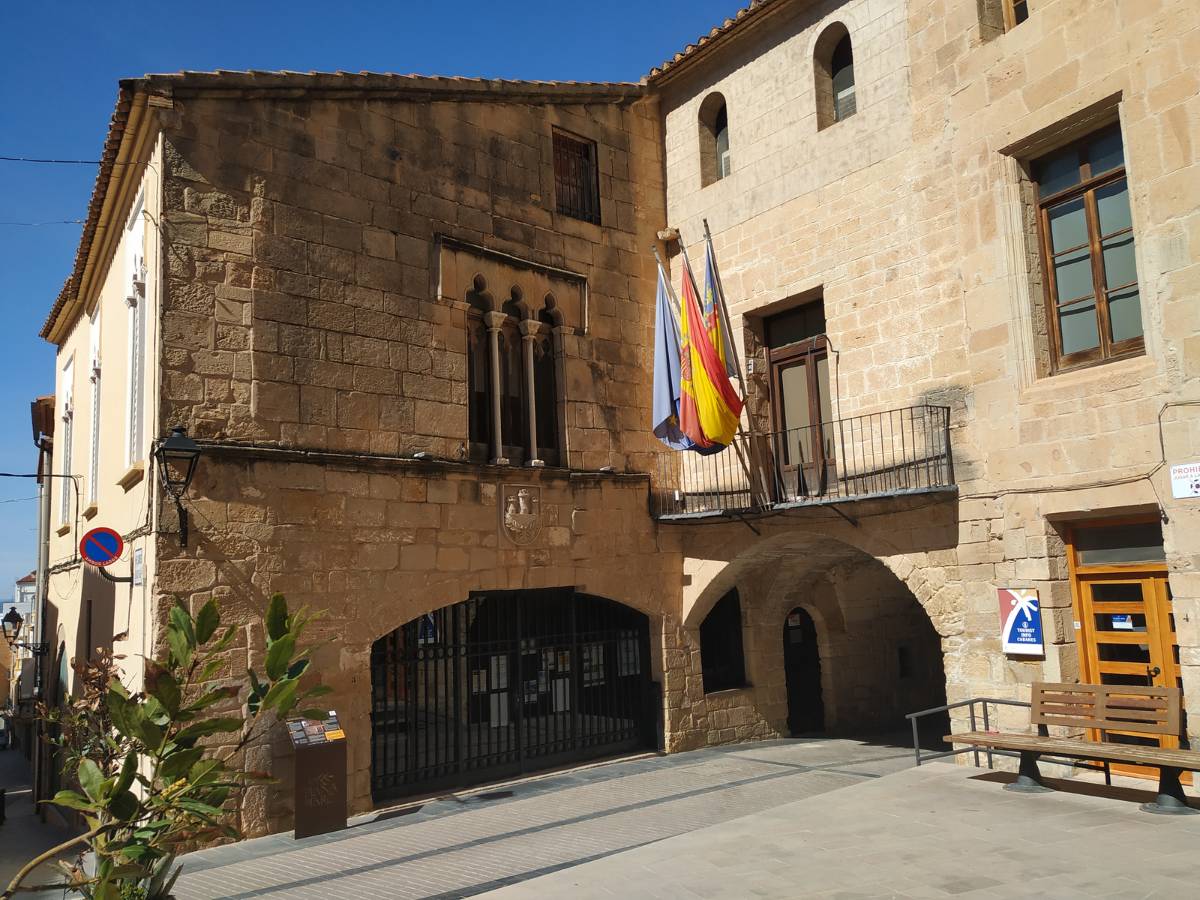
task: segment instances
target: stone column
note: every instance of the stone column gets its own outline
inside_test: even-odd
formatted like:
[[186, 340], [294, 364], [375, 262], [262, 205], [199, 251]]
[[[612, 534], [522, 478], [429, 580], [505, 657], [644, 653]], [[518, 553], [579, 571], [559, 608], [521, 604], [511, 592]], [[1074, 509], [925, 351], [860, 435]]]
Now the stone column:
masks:
[[503, 439], [501, 421], [501, 386], [499, 348], [498, 343], [500, 331], [508, 316], [504, 312], [492, 311], [485, 314], [484, 318], [489, 336], [489, 349], [491, 364], [491, 388], [493, 428], [492, 465], [508, 465], [509, 461], [503, 455]]
[[525, 319], [520, 322], [523, 346], [527, 394], [527, 408], [529, 420], [529, 458], [527, 465], [533, 467], [544, 467], [544, 461], [538, 458], [538, 449], [536, 407], [534, 361], [534, 345], [540, 330], [540, 323], [533, 319]]

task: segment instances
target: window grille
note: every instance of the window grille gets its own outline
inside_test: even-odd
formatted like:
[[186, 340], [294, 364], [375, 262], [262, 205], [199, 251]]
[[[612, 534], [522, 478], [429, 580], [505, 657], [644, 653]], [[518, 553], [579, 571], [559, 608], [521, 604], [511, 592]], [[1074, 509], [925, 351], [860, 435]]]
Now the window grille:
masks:
[[556, 131], [553, 136], [556, 207], [559, 213], [595, 224], [600, 224], [600, 210], [595, 142], [577, 139]]

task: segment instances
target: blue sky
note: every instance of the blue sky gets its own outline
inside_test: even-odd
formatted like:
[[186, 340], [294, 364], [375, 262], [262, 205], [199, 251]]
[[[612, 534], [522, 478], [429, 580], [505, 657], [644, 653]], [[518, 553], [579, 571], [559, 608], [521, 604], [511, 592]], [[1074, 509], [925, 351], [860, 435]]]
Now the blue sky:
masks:
[[[217, 0], [201, 3], [53, 0], [32, 3], [0, 2], [0, 156], [98, 159], [114, 104], [118, 79], [150, 72], [226, 69], [344, 70], [568, 80], [634, 80], [744, 5], [740, 0], [611, 0], [595, 3], [549, 2], [474, 2], [440, 3]], [[80, 232], [79, 225], [0, 226], [0, 306], [4, 312], [3, 349], [0, 353], [0, 472], [30, 472], [36, 464], [28, 404], [35, 395], [53, 391], [53, 350], [37, 333], [71, 266]], [[38, 165], [0, 161], [0, 223], [83, 219], [95, 176], [93, 166]], [[0, 478], [0, 599], [10, 599], [14, 581], [35, 564], [36, 487], [28, 480]]]

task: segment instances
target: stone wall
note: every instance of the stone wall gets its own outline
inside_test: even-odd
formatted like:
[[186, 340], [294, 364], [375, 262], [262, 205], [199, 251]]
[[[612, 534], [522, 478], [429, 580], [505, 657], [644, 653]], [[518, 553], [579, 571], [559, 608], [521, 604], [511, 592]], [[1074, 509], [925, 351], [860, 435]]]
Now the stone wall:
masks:
[[[1031, 682], [1081, 676], [1062, 533], [1071, 520], [1162, 511], [1187, 704], [1199, 722], [1200, 554], [1195, 501], [1172, 500], [1167, 466], [1193, 459], [1200, 420], [1193, 405], [1200, 354], [1195, 252], [1200, 225], [1196, 189], [1200, 147], [1186, 136], [1199, 108], [1190, 61], [1200, 38], [1200, 10], [1183, 0], [1044, 0], [1009, 34], [995, 28], [993, 5], [939, 0], [880, 2], [791, 3], [767, 28], [728, 41], [724, 50], [658, 81], [665, 123], [668, 215], [695, 260], [701, 251], [702, 218], [710, 223], [738, 338], [752, 363], [750, 409], [768, 422], [766, 370], [759, 319], [814, 297], [824, 298], [836, 418], [929, 402], [950, 406], [958, 494], [956, 540], [943, 551], [946, 582], [960, 585], [955, 633], [942, 632], [949, 700], [984, 694], [1022, 698]], [[1112, 120], [1121, 122], [1134, 222], [1146, 355], [1052, 376], [1028, 161]], [[818, 36], [835, 21], [845, 24], [853, 41], [858, 113], [818, 131], [811, 55]], [[1037, 588], [1042, 599], [1048, 647], [1045, 660], [1021, 660], [1000, 652], [996, 588]], [[728, 101], [733, 174], [700, 190], [696, 111], [712, 90]], [[707, 540], [696, 540], [684, 552], [704, 560]]]
[[[493, 88], [466, 94], [450, 80], [377, 77], [380, 82], [330, 77], [341, 91], [324, 90], [315, 79], [309, 91], [248, 94], [229, 89], [215, 96], [187, 83], [173, 86], [173, 110], [165, 116], [167, 177], [164, 225], [170, 246], [163, 326], [164, 420], [189, 424], [199, 436], [281, 446], [380, 454], [423, 451], [456, 460], [467, 436], [466, 287], [445, 269], [439, 238], [516, 257], [490, 285], [502, 298], [535, 267], [557, 267], [585, 281], [586, 314], [574, 318], [563, 341], [568, 451], [575, 467], [647, 470], [654, 445], [647, 430], [653, 317], [653, 258], [645, 251], [664, 222], [660, 140], [655, 106], [633, 85], [571, 93]], [[599, 226], [556, 213], [552, 129], [560, 129], [596, 142], [601, 222]], [[481, 255], [478, 270], [496, 264]]]
[[[312, 626], [315, 680], [334, 688], [327, 705], [338, 710], [349, 739], [350, 798], [354, 812], [370, 809], [371, 645], [377, 639], [421, 614], [464, 600], [474, 591], [564, 587], [615, 600], [650, 615], [652, 676], [670, 692], [690, 664], [673, 653], [679, 622], [679, 555], [659, 547], [646, 510], [647, 485], [644, 476], [588, 475], [393, 460], [333, 460], [285, 451], [211, 447], [193, 488], [191, 545], [186, 551], [164, 536], [155, 585], [160, 626], [175, 601], [196, 610], [211, 597], [219, 601], [225, 621], [241, 625], [229, 656], [229, 672], [262, 665], [264, 636], [257, 622], [273, 592], [283, 592], [293, 609], [306, 605], [325, 614]], [[240, 812], [249, 834], [290, 828], [292, 753], [286, 735], [276, 729], [270, 740], [248, 750], [252, 766], [272, 772], [280, 787], [254, 788]], [[539, 498], [541, 529], [529, 544], [515, 545], [503, 528], [498, 493], [512, 483], [526, 484]]]

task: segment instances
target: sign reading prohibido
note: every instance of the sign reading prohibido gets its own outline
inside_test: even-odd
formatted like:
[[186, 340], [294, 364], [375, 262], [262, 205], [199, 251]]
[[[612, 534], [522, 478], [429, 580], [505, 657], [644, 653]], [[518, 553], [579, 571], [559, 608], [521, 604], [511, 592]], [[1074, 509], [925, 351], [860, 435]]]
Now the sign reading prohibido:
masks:
[[345, 828], [348, 811], [346, 748], [346, 737], [335, 711], [330, 710], [324, 719], [287, 719], [288, 732], [296, 751], [295, 770], [295, 838], [301, 838]]
[[1011, 655], [1044, 656], [1043, 630], [1037, 591], [1032, 589], [998, 589], [1003, 652]]

